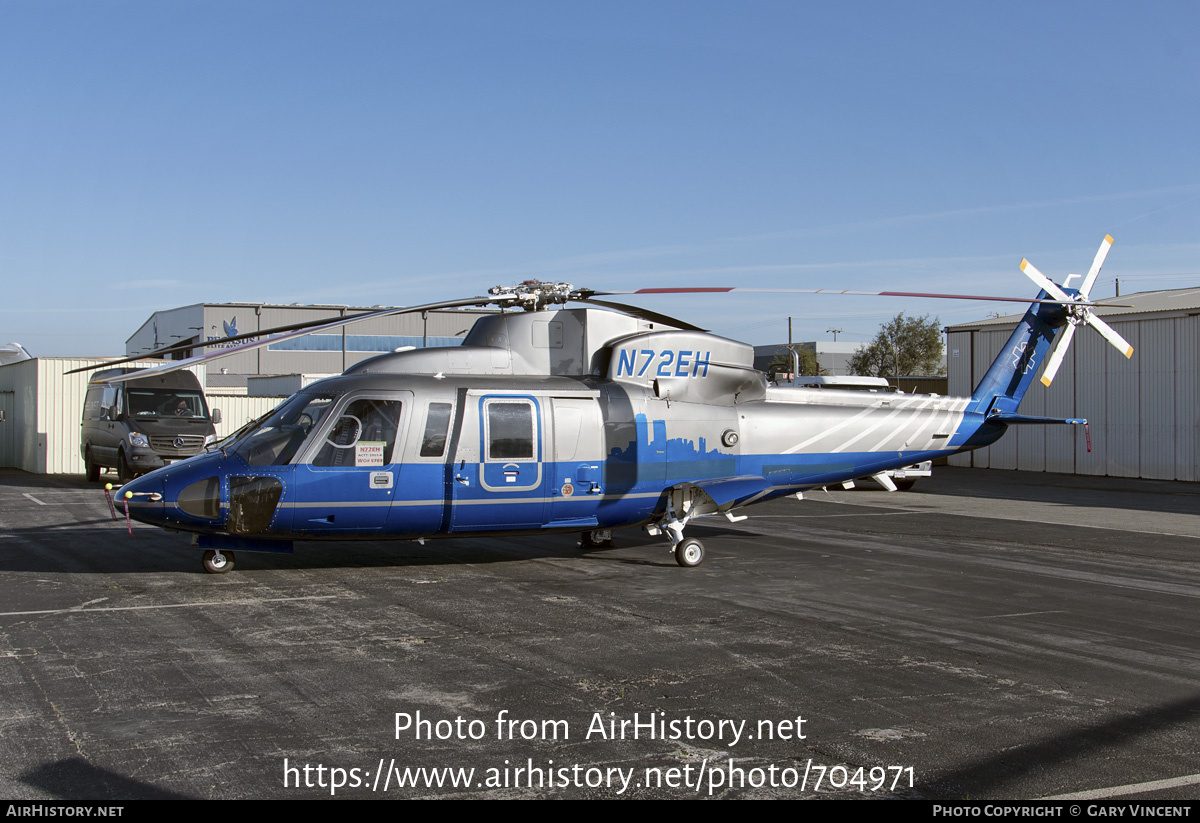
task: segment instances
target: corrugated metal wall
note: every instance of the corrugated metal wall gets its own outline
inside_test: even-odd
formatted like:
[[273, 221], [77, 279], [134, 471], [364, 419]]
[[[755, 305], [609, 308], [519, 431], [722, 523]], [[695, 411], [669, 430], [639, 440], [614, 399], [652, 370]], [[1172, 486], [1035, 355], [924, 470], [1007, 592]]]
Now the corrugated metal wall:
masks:
[[15, 459], [15, 439], [16, 425], [14, 417], [14, 392], [10, 390], [0, 390], [0, 466], [12, 466]]
[[243, 395], [221, 395], [206, 393], [210, 409], [220, 409], [222, 420], [215, 428], [219, 439], [231, 434], [246, 423], [263, 415], [278, 405], [286, 398], [280, 397], [255, 397]]
[[27, 360], [0, 367], [0, 391], [10, 392], [12, 409], [3, 425], [11, 427], [11, 450], [5, 466], [24, 468], [29, 471], [36, 471], [37, 443], [37, 360]]
[[[1200, 481], [1200, 317], [1157, 317], [1109, 322], [1135, 349], [1129, 360], [1090, 329], [1079, 330], [1051, 388], [1040, 384], [1041, 370], [1019, 408], [1022, 414], [1088, 418], [1092, 445], [1090, 454], [1081, 427], [1051, 426], [1012, 426], [1004, 438], [989, 448], [950, 458], [951, 465], [1192, 481]], [[953, 332], [948, 335], [950, 394], [968, 396], [1011, 334], [1011, 328]]]
[[1077, 333], [1072, 342], [1071, 354], [1075, 367], [1074, 393], [1075, 397], [1073, 414], [1086, 410], [1085, 418], [1089, 420], [1092, 450], [1089, 454], [1085, 448], [1076, 452], [1076, 473], [1087, 475], [1107, 475], [1107, 458], [1109, 438], [1108, 426], [1107, 351], [1111, 346], [1098, 335]]
[[1200, 352], [1200, 314], [1176, 319], [1175, 334], [1176, 389], [1175, 393], [1176, 425], [1175, 476], [1179, 480], [1200, 481], [1200, 403], [1200, 368], [1187, 366], [1195, 364]]

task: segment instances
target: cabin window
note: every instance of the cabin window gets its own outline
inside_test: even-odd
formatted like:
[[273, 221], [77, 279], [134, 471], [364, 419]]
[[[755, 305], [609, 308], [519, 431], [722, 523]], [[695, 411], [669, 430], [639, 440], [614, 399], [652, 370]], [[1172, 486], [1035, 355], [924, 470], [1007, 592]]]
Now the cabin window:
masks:
[[446, 403], [430, 403], [420, 450], [420, 457], [440, 457], [444, 454], [452, 410], [452, 404]]
[[361, 398], [352, 401], [341, 411], [326, 432], [312, 465], [324, 467], [352, 467], [388, 465], [392, 463], [402, 407], [401, 401]]
[[533, 405], [527, 401], [492, 401], [487, 404], [487, 460], [509, 460], [530, 459], [534, 458], [534, 426]]

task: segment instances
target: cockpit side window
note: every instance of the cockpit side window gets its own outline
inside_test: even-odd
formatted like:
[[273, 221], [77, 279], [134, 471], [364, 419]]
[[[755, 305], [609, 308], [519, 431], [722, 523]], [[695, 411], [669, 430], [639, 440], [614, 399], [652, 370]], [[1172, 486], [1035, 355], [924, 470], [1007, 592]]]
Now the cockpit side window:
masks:
[[360, 398], [352, 401], [342, 410], [324, 433], [324, 438], [312, 461], [312, 466], [329, 467], [381, 466], [392, 464], [402, 409], [402, 401], [367, 398]]

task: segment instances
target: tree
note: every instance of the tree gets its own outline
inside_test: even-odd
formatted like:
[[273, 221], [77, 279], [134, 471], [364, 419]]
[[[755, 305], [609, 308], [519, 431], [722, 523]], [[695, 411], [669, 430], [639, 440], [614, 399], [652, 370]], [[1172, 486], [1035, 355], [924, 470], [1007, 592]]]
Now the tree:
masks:
[[906, 317], [902, 312], [890, 321], [882, 325], [873, 341], [856, 351], [849, 361], [849, 368], [856, 375], [868, 376], [945, 375], [944, 349], [939, 319], [935, 317]]
[[[799, 374], [805, 376], [827, 374], [827, 371], [819, 366], [817, 355], [814, 349], [804, 345], [798, 344], [791, 347], [799, 354]], [[772, 374], [780, 373], [791, 374], [793, 367], [793, 361], [790, 349], [786, 346], [778, 349], [768, 368], [768, 372]]]

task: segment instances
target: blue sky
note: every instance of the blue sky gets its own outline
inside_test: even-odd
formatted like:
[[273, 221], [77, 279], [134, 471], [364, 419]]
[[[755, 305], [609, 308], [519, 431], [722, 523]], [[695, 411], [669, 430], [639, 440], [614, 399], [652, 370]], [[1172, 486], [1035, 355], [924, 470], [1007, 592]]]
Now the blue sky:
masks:
[[[1200, 285], [1200, 58], [1189, 42], [1200, 28], [1200, 5], [1182, 2], [1134, 3], [520, 2], [72, 2], [0, 0], [0, 277], [0, 342], [20, 341], [36, 355], [114, 355], [152, 311], [200, 302], [249, 301], [405, 305], [475, 295], [494, 285], [527, 279], [562, 280], [599, 289], [703, 285], [1034, 294], [1017, 266], [1023, 255], [1054, 279], [1086, 269], [1105, 232], [1117, 239], [1094, 295], [1153, 289]], [[743, 295], [736, 297], [652, 297], [641, 303], [754, 344], [784, 340], [790, 314], [797, 339], [867, 339], [895, 312], [938, 315], [945, 324], [986, 316], [996, 305], [866, 298]]]

